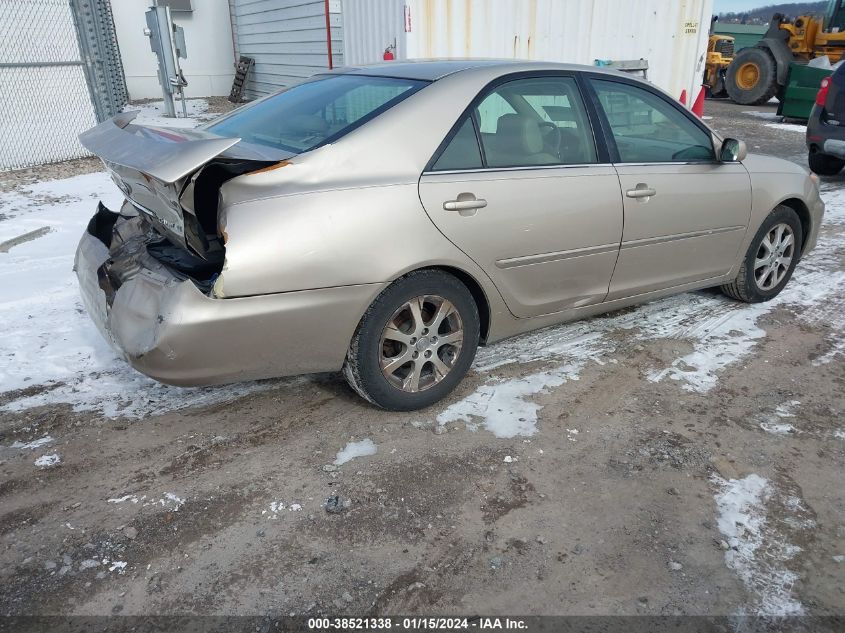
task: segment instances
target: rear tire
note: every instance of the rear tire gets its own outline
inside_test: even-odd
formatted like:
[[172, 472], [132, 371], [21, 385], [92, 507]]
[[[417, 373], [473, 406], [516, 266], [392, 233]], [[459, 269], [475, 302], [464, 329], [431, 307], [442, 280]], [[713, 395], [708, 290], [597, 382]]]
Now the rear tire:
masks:
[[845, 165], [845, 160], [841, 159], [814, 151], [810, 151], [808, 155], [808, 163], [810, 168], [814, 173], [825, 176], [830, 176], [837, 175]]
[[778, 92], [777, 73], [777, 64], [771, 53], [766, 48], [751, 47], [742, 49], [738, 52], [728, 67], [726, 77], [726, 89], [731, 99], [740, 105], [759, 105], [767, 102]]
[[[720, 287], [722, 292], [733, 299], [749, 303], [765, 302], [777, 296], [783, 289], [791, 277], [795, 267], [800, 259], [803, 240], [803, 231], [801, 221], [793, 209], [784, 205], [779, 205], [765, 218], [750, 244], [735, 280]], [[772, 238], [782, 228], [781, 237], [791, 235], [791, 247], [778, 248], [777, 239]], [[771, 259], [772, 265], [760, 263]], [[777, 247], [773, 251], [767, 244]]]
[[480, 335], [480, 320], [477, 306], [470, 292], [460, 280], [442, 271], [423, 270], [410, 273], [392, 283], [378, 296], [365, 313], [351, 341], [343, 371], [348, 383], [363, 398], [381, 408], [396, 411], [411, 411], [429, 406], [445, 397], [463, 379], [475, 357]]

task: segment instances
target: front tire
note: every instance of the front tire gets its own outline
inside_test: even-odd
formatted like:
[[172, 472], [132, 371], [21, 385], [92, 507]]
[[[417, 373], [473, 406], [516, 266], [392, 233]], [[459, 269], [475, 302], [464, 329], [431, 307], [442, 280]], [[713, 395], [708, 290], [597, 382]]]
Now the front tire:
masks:
[[825, 176], [830, 176], [837, 175], [845, 165], [845, 160], [841, 159], [814, 151], [810, 151], [808, 155], [808, 163], [810, 168], [814, 173]]
[[343, 371], [350, 386], [366, 400], [382, 408], [397, 411], [409, 411], [427, 407], [445, 397], [464, 378], [475, 356], [480, 336], [480, 318], [474, 299], [464, 284], [453, 276], [441, 271], [424, 270], [410, 273], [392, 283], [376, 299], [364, 315], [351, 341]]
[[799, 218], [793, 209], [784, 205], [778, 205], [763, 222], [754, 237], [745, 255], [737, 277], [734, 281], [721, 287], [722, 292], [733, 299], [750, 303], [757, 303], [770, 300], [781, 292], [789, 280], [800, 258], [803, 241], [803, 229]]

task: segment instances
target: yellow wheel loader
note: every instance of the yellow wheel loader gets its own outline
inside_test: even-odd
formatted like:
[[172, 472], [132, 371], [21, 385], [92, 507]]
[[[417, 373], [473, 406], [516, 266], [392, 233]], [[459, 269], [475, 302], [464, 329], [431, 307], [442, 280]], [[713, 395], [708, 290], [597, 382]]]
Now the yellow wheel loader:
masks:
[[703, 83], [707, 86], [711, 97], [720, 97], [726, 95], [726, 76], [727, 70], [734, 56], [735, 37], [724, 35], [711, 34], [708, 41], [708, 49], [705, 67], [705, 74]]
[[801, 16], [791, 20], [778, 13], [773, 16], [768, 30], [756, 46], [745, 48], [737, 52], [728, 66], [725, 76], [725, 88], [731, 99], [740, 104], [753, 105], [764, 103], [776, 96], [781, 97], [786, 85], [789, 66], [792, 62], [807, 62], [816, 57], [828, 56], [832, 64], [839, 61], [845, 51], [845, 0], [829, 0], [824, 17]]

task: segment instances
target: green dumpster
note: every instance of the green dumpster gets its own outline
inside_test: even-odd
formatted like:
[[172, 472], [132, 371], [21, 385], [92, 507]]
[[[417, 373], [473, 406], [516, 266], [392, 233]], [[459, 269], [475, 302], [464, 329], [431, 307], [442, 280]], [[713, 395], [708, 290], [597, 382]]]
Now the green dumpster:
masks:
[[817, 68], [794, 62], [789, 67], [786, 89], [778, 107], [777, 114], [787, 118], [802, 119], [807, 120], [814, 104], [822, 79], [832, 74], [832, 70], [828, 68]]

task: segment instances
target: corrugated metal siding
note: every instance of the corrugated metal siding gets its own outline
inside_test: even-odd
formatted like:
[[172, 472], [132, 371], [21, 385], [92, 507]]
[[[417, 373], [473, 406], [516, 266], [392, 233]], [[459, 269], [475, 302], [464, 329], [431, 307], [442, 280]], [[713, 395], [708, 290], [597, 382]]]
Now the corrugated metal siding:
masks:
[[344, 61], [347, 66], [375, 63], [382, 61], [385, 49], [392, 44], [396, 46], [395, 58], [404, 60], [407, 56], [404, 28], [404, 0], [343, 0]]
[[[597, 59], [649, 59], [649, 80], [676, 95], [683, 89], [696, 94], [701, 82], [713, 0], [570, 0], [495, 0], [344, 0], [344, 22], [349, 29], [344, 40], [345, 51], [356, 64], [379, 61], [386, 42], [396, 36], [400, 45], [398, 58], [457, 57], [493, 57], [535, 59], [591, 64]], [[404, 7], [410, 11], [411, 32], [404, 33]], [[686, 22], [694, 23], [695, 33], [687, 33]], [[387, 21], [376, 20], [373, 16], [388, 16]]]
[[[233, 0], [234, 13], [237, 32], [236, 37], [239, 54], [255, 58], [255, 65], [246, 86], [245, 97], [250, 99], [262, 96], [311, 76], [328, 68], [325, 15], [325, 5], [323, 0]], [[342, 24], [340, 0], [330, 0], [329, 4], [334, 66], [343, 66]]]

